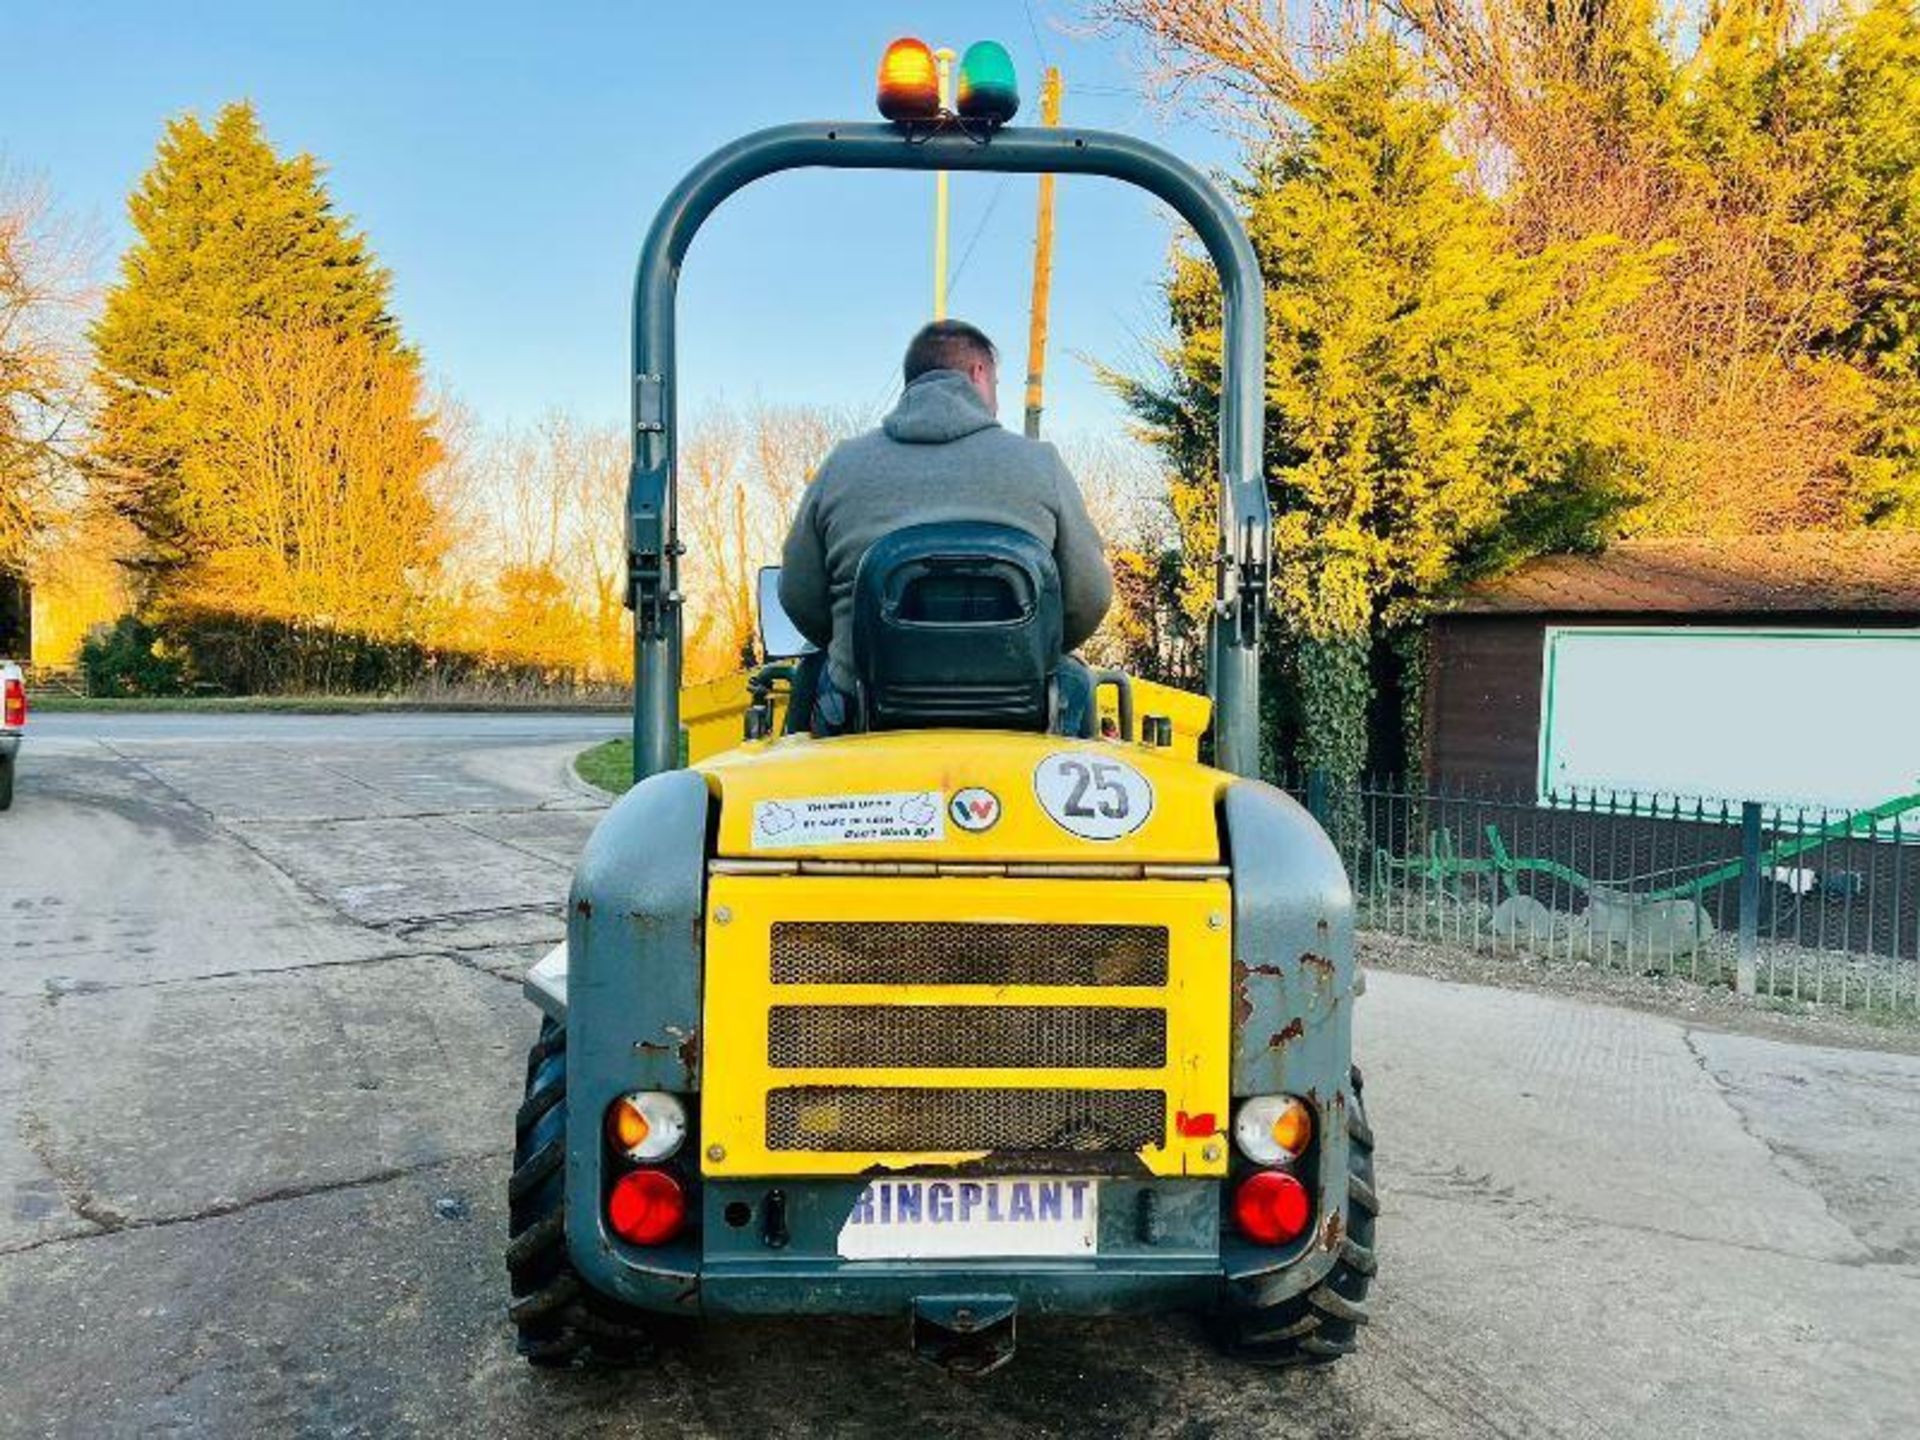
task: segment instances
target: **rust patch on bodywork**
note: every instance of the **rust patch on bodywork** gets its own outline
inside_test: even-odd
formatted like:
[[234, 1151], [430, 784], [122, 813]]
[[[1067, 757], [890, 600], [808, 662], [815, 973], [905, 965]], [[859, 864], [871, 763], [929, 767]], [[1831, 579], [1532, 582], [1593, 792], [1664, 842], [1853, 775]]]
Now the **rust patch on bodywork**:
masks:
[[1336, 1211], [1328, 1215], [1322, 1229], [1321, 1245], [1324, 1250], [1337, 1251], [1340, 1247], [1344, 1233], [1344, 1222], [1341, 1214]]
[[1301, 1017], [1295, 1017], [1281, 1030], [1269, 1037], [1268, 1048], [1276, 1050], [1284, 1048], [1287, 1044], [1303, 1035], [1305, 1026]]
[[1252, 978], [1257, 975], [1284, 979], [1281, 968], [1266, 961], [1251, 967], [1236, 959], [1231, 968], [1233, 995], [1234, 1016], [1236, 1027], [1242, 1026], [1251, 1019], [1255, 1011], [1255, 1006], [1249, 989]]
[[591, 900], [583, 896], [576, 901], [575, 906], [576, 913], [587, 919], [591, 919], [593, 912]]
[[1248, 991], [1249, 970], [1243, 962], [1235, 960], [1231, 968], [1234, 1024], [1236, 1029], [1244, 1025], [1253, 1017], [1254, 1006]]
[[881, 1163], [870, 1164], [861, 1174], [866, 1177], [938, 1177], [1052, 1175], [1150, 1180], [1155, 1177], [1138, 1152], [1039, 1151], [996, 1152], [981, 1152], [964, 1159], [946, 1162], [914, 1162], [891, 1167]]
[[699, 1055], [698, 1030], [685, 1030], [670, 1025], [666, 1027], [667, 1039], [644, 1039], [634, 1042], [635, 1051], [650, 1058], [664, 1061], [670, 1056], [676, 1058], [682, 1070], [686, 1087], [692, 1088]]
[[1320, 971], [1324, 979], [1331, 980], [1334, 976], [1336, 968], [1333, 961], [1313, 951], [1306, 951], [1300, 955], [1300, 965]]

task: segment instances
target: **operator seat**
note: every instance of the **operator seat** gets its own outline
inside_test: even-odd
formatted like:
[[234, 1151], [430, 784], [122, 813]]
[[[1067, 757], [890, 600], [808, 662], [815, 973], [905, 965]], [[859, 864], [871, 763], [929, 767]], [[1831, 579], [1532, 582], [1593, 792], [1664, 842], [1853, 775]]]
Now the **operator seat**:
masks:
[[1082, 663], [1064, 654], [1061, 589], [1057, 567], [1049, 548], [1024, 529], [985, 522], [942, 522], [905, 527], [874, 542], [862, 558], [854, 579], [853, 648], [857, 683], [848, 729], [970, 728], [1092, 735], [1094, 709], [1092, 676]]

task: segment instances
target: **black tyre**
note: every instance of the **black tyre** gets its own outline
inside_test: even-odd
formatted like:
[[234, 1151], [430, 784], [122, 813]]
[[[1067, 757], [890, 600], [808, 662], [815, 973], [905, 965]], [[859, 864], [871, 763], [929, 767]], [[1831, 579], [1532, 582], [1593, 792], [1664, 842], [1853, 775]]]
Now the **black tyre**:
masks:
[[565, 1236], [566, 1033], [564, 1027], [548, 1019], [529, 1054], [526, 1097], [517, 1115], [514, 1169], [509, 1182], [509, 1241], [505, 1254], [512, 1296], [508, 1314], [517, 1331], [519, 1352], [533, 1365], [558, 1367], [573, 1365], [625, 1366], [645, 1356], [650, 1342], [644, 1315], [588, 1289], [569, 1260]]
[[1349, 1160], [1347, 1225], [1339, 1258], [1327, 1276], [1311, 1290], [1269, 1307], [1229, 1311], [1218, 1317], [1217, 1335], [1228, 1354], [1253, 1365], [1276, 1367], [1329, 1364], [1357, 1349], [1359, 1331], [1369, 1320], [1367, 1297], [1376, 1268], [1375, 1230], [1379, 1204], [1374, 1185], [1373, 1136], [1364, 1114], [1361, 1077], [1357, 1067], [1353, 1073], [1353, 1100], [1348, 1112]]
[[15, 757], [0, 758], [0, 812], [10, 808], [13, 802]]

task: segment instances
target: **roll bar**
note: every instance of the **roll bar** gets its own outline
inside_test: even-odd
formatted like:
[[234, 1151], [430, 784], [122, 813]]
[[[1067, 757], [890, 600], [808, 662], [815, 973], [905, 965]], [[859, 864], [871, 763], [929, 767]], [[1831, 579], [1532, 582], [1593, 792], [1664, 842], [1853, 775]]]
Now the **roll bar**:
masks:
[[680, 595], [675, 486], [676, 427], [675, 314], [679, 270], [695, 234], [726, 197], [768, 175], [800, 168], [871, 169], [1103, 175], [1146, 189], [1173, 207], [1196, 231], [1220, 275], [1224, 308], [1223, 376], [1219, 423], [1221, 552], [1215, 559], [1217, 600], [1209, 634], [1209, 688], [1214, 704], [1216, 761], [1228, 771], [1251, 776], [1258, 772], [1258, 658], [1272, 526], [1263, 463], [1265, 323], [1263, 283], [1253, 249], [1236, 213], [1207, 177], [1168, 151], [1126, 135], [1094, 130], [1008, 127], [985, 133], [953, 122], [909, 128], [869, 123], [808, 122], [774, 127], [746, 135], [707, 156], [680, 181], [657, 213], [638, 260], [633, 311], [633, 457], [628, 494], [629, 604], [635, 615], [634, 779], [679, 766]]

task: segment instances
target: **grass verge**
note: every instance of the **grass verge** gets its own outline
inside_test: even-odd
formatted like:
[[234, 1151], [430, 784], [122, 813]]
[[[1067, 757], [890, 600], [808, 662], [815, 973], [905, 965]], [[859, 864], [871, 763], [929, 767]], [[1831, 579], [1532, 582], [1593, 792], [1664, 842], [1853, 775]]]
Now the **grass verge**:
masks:
[[590, 784], [617, 795], [632, 787], [632, 745], [629, 739], [607, 741], [583, 751], [575, 757], [574, 766], [577, 774]]

